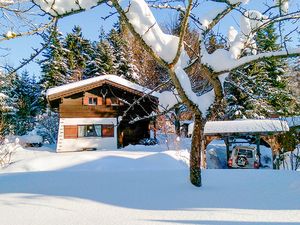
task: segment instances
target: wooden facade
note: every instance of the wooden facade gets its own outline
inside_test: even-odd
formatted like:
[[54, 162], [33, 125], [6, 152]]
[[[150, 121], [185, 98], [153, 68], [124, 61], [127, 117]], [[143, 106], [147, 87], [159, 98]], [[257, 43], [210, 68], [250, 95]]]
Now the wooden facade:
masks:
[[[150, 119], [145, 119], [132, 123], [132, 120], [137, 117], [142, 118], [150, 114], [157, 109], [157, 104], [158, 100], [153, 96], [149, 95], [141, 99], [138, 104], [131, 104], [144, 95], [144, 93], [128, 87], [109, 81], [103, 81], [71, 89], [67, 89], [57, 93], [46, 96], [51, 107], [57, 109], [61, 119], [75, 118], [115, 118], [116, 122], [115, 127], [108, 124], [100, 124], [99, 132], [103, 138], [107, 135], [114, 138], [114, 129], [117, 129], [117, 137], [115, 137], [119, 147], [131, 144], [136, 144], [140, 139], [149, 137], [149, 127]], [[61, 129], [61, 133], [64, 133], [64, 139], [79, 138], [79, 133], [84, 131], [78, 131], [80, 124], [66, 125]], [[85, 130], [89, 128], [81, 128]]]

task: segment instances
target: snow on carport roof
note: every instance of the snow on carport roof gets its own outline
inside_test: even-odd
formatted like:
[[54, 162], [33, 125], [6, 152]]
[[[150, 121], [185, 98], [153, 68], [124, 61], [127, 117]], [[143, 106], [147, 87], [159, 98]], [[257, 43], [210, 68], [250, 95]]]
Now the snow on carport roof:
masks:
[[300, 126], [300, 116], [296, 116], [292, 117], [284, 117], [280, 119], [283, 120], [287, 122], [290, 128], [291, 127], [295, 127]]
[[204, 130], [204, 134], [207, 135], [227, 134], [238, 133], [265, 133], [282, 132], [289, 131], [289, 127], [287, 121], [275, 120], [274, 119], [270, 120], [266, 119], [262, 120], [258, 120], [251, 119], [247, 120], [243, 120], [223, 121], [208, 121], [205, 125]]

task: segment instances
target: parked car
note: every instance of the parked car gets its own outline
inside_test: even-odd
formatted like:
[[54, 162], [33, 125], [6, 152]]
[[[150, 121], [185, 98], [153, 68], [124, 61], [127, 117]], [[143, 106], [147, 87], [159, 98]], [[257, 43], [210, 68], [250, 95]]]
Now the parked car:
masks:
[[248, 169], [253, 168], [257, 169], [260, 167], [259, 158], [256, 147], [244, 146], [235, 146], [232, 151], [231, 156], [228, 161], [228, 167], [231, 168], [243, 168]]

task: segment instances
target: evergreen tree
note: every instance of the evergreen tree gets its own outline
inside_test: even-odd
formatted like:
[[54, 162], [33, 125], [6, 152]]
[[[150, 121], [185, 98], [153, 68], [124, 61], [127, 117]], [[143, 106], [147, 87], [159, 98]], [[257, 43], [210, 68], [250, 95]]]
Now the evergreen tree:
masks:
[[113, 49], [113, 53], [115, 57], [114, 66], [116, 76], [117, 75], [125, 78], [126, 79], [133, 81], [138, 78], [138, 71], [137, 67], [133, 64], [132, 51], [127, 41], [126, 42], [125, 34], [122, 34], [123, 30], [122, 29], [122, 24], [116, 24], [114, 29], [111, 30], [108, 36], [108, 40]]
[[[230, 77], [230, 82], [226, 82], [227, 94], [227, 103], [228, 101], [227, 114], [230, 119], [238, 118], [255, 118], [292, 115], [299, 111], [299, 103], [289, 90], [287, 84], [287, 80], [285, 76], [286, 66], [285, 62], [281, 59], [275, 58], [269, 58], [248, 65], [244, 68], [232, 73]], [[279, 50], [280, 47], [277, 43], [278, 35], [277, 37], [275, 29], [272, 25], [257, 33], [256, 39], [258, 52], [273, 51]]]
[[101, 42], [94, 42], [93, 44], [94, 48], [94, 52], [92, 56], [91, 55], [91, 60], [87, 62], [87, 66], [83, 75], [87, 78], [95, 76], [103, 75], [108, 74], [114, 74], [115, 72], [115, 67], [114, 62], [115, 64], [115, 58], [112, 46], [110, 44], [107, 40], [103, 39], [99, 41]]
[[68, 82], [72, 82], [82, 80], [84, 77], [84, 72], [87, 66], [89, 60], [90, 62], [91, 58], [92, 54], [93, 56], [94, 51], [91, 44], [89, 40], [88, 40], [83, 37], [82, 30], [79, 26], [75, 26], [72, 31], [72, 33], [71, 33], [66, 36], [64, 45], [65, 49], [67, 49], [66, 53], [66, 57], [68, 69], [68, 74], [69, 78]]
[[67, 76], [67, 72], [68, 68], [66, 58], [65, 60], [66, 52], [63, 46], [63, 39], [62, 34], [58, 31], [56, 27], [50, 29], [47, 34], [44, 38], [44, 43], [48, 45], [43, 54], [44, 59], [39, 62], [41, 66], [41, 70], [42, 70], [40, 83], [43, 90], [45, 91], [49, 88], [54, 86], [58, 86], [66, 83], [68, 79]]
[[35, 77], [30, 77], [28, 71], [24, 71], [21, 75], [16, 77], [15, 82], [15, 88], [14, 92], [17, 99], [16, 102], [16, 106], [17, 110], [15, 120], [16, 118], [15, 134], [20, 135], [24, 135], [27, 131], [33, 130], [35, 123], [35, 118], [40, 111], [41, 107], [39, 103], [40, 88], [35, 79]]
[[10, 134], [14, 134], [16, 113], [17, 112], [16, 105], [15, 87], [15, 83], [14, 81], [16, 77], [16, 74], [12, 74], [8, 75], [5, 73], [0, 71], [0, 120], [1, 118], [0, 125], [0, 137], [2, 138], [6, 135]]

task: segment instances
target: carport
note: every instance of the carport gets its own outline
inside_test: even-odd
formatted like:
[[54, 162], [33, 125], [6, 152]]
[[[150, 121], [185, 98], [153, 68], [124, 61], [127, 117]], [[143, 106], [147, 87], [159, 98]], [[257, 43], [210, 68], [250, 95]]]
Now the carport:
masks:
[[[289, 131], [289, 127], [287, 122], [282, 120], [274, 119], [266, 119], [258, 120], [250, 119], [248, 120], [219, 121], [208, 121], [205, 125], [204, 129], [205, 141], [205, 146], [207, 146], [212, 140], [217, 139], [223, 139], [226, 145], [226, 149], [227, 159], [228, 160], [230, 152], [230, 148], [233, 144], [246, 143], [255, 143], [257, 147], [257, 151], [260, 156], [260, 145], [261, 139], [267, 143], [272, 149], [273, 161], [275, 156], [279, 152], [280, 148], [277, 136], [281, 133]], [[249, 141], [236, 141], [236, 139], [245, 138]], [[206, 162], [205, 155], [206, 157], [206, 153], [202, 154], [203, 162]]]

